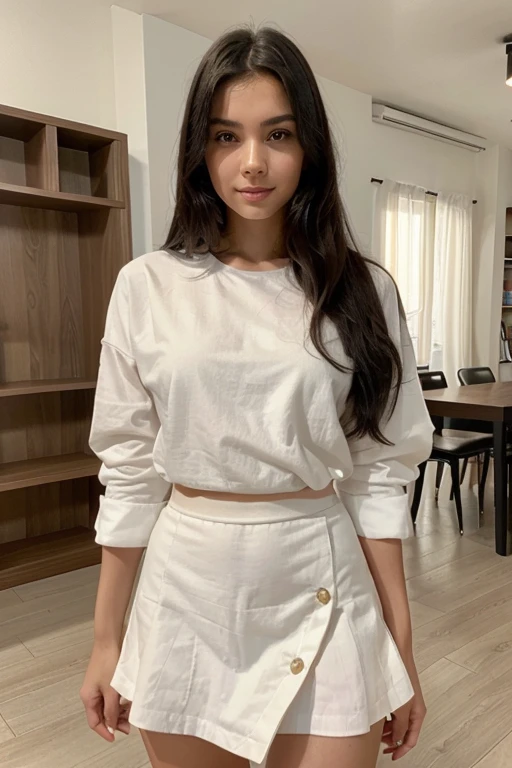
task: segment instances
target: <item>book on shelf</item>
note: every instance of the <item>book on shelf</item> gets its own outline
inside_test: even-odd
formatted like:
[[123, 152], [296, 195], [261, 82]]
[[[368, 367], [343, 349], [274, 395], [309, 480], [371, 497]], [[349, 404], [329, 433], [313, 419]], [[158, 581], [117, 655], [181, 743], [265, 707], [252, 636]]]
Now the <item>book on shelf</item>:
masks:
[[512, 362], [512, 357], [510, 345], [510, 341], [511, 337], [509, 335], [511, 328], [506, 326], [503, 320], [501, 322], [500, 354], [500, 362]]

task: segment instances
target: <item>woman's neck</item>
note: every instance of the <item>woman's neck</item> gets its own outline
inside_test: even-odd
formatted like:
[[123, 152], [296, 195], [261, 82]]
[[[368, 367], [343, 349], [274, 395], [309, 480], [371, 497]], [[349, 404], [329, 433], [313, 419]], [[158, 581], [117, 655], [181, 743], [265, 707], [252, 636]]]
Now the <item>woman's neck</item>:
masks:
[[282, 226], [281, 217], [268, 220], [252, 221], [233, 214], [228, 221], [226, 229], [222, 236], [219, 248], [215, 250], [215, 255], [223, 259], [237, 259], [250, 263], [272, 262], [276, 261], [282, 262], [286, 257], [283, 247], [282, 238]]

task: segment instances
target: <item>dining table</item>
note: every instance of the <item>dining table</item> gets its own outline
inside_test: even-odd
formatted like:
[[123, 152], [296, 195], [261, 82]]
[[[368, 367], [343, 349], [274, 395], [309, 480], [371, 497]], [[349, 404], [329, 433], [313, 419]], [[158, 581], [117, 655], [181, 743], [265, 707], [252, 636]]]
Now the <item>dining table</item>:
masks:
[[433, 417], [444, 417], [463, 418], [493, 422], [494, 483], [495, 487], [495, 549], [498, 554], [504, 556], [511, 554], [511, 515], [508, 500], [507, 445], [507, 425], [512, 423], [512, 381], [460, 386], [451, 386], [441, 389], [424, 391], [424, 396], [429, 413]]

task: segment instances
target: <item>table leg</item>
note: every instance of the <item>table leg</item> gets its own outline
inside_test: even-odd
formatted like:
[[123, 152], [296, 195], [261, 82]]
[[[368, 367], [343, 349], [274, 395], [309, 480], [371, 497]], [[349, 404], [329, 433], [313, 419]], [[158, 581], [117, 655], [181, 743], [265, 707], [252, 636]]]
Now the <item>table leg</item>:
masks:
[[508, 520], [507, 485], [506, 442], [506, 430], [504, 422], [494, 422], [494, 467], [495, 489], [495, 536], [496, 552], [503, 556], [510, 554], [510, 541]]

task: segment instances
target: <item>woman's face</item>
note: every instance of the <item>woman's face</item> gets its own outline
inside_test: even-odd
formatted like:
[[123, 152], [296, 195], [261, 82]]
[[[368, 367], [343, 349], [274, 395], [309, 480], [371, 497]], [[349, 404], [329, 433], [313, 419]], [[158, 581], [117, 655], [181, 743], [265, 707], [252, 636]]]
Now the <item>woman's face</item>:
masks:
[[[298, 140], [290, 103], [281, 84], [271, 76], [257, 75], [248, 80], [226, 83], [218, 89], [213, 100], [205, 159], [214, 189], [229, 208], [246, 219], [258, 220], [270, 218], [289, 201], [297, 189], [303, 164], [304, 152]], [[241, 189], [261, 187], [271, 191], [261, 198], [249, 194], [244, 196]]]

